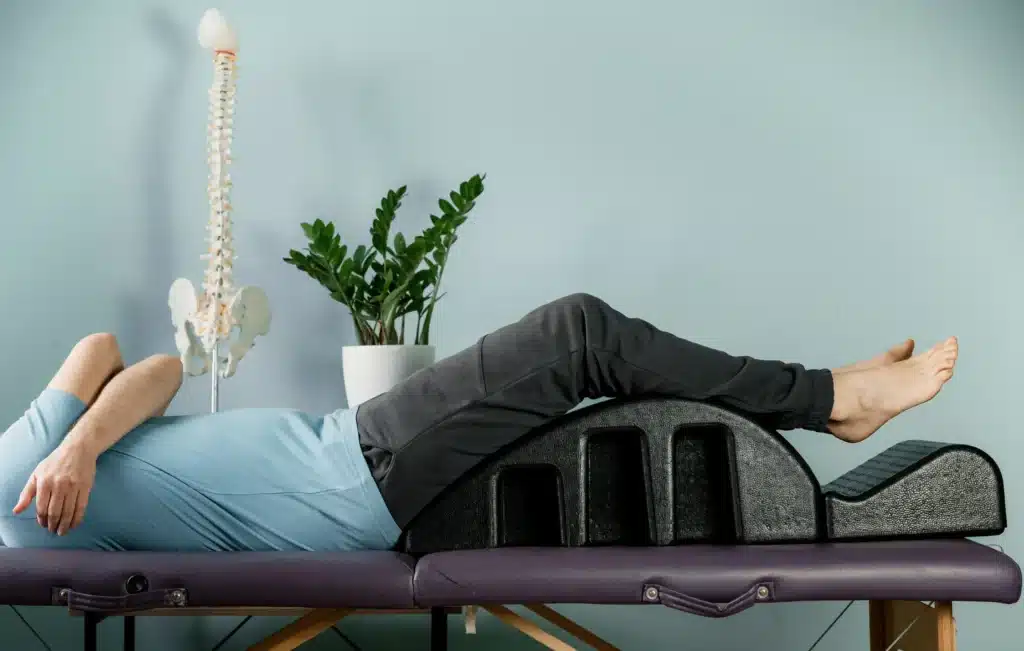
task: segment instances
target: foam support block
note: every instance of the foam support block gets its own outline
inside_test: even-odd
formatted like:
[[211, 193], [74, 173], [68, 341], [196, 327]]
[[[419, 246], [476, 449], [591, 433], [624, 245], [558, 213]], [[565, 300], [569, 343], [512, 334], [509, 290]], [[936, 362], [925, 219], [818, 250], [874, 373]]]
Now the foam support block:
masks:
[[1006, 528], [1005, 501], [1000, 471], [991, 457], [971, 446], [918, 441], [903, 441], [822, 487], [804, 460], [783, 437], [740, 415], [715, 405], [677, 399], [653, 398], [604, 402], [569, 413], [513, 443], [476, 466], [432, 502], [408, 527], [398, 547], [414, 555], [449, 550], [519, 546], [674, 545], [690, 543], [745, 544], [982, 535], [1001, 533]]
[[1005, 504], [1002, 479], [998, 466], [989, 455], [972, 446], [915, 440], [899, 442], [823, 487], [826, 511], [827, 537], [832, 540], [883, 539], [913, 537], [969, 536], [1000, 533], [1006, 526]]

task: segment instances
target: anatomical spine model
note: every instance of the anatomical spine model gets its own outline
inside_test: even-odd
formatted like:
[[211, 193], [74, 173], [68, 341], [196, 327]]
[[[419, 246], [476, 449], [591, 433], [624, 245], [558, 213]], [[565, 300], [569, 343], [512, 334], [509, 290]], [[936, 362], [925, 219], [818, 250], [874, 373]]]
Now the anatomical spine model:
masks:
[[[232, 275], [234, 259], [230, 197], [231, 181], [228, 169], [230, 162], [235, 96], [237, 37], [218, 10], [211, 9], [204, 14], [198, 32], [200, 44], [214, 53], [214, 82], [209, 92], [210, 114], [208, 130], [209, 196], [210, 213], [207, 229], [208, 252], [204, 256], [207, 266], [200, 293], [186, 277], [175, 280], [170, 289], [169, 302], [177, 347], [186, 373], [197, 376], [212, 372], [211, 408], [217, 410], [219, 377], [230, 377], [235, 373], [238, 363], [253, 346], [255, 337], [269, 333], [271, 314], [268, 298], [261, 288], [251, 286], [235, 288]], [[226, 346], [226, 357], [221, 355]]]

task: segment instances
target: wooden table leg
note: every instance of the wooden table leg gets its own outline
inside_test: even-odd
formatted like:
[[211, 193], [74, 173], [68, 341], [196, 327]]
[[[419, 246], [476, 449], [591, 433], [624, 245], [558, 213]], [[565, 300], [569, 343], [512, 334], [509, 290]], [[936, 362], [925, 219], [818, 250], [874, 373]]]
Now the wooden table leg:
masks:
[[561, 614], [544, 604], [525, 604], [526, 608], [566, 632], [587, 644], [596, 651], [621, 651], [591, 631]]
[[869, 601], [870, 650], [871, 651], [885, 651], [890, 639], [887, 627], [887, 608], [889, 602], [883, 601]]
[[315, 637], [351, 613], [351, 609], [314, 609], [307, 614], [258, 643], [249, 647], [247, 651], [291, 651], [307, 641]]
[[486, 605], [481, 607], [504, 623], [517, 629], [551, 651], [576, 651], [576, 649], [542, 629], [534, 623], [522, 617], [513, 611], [503, 606], [497, 605]]
[[955, 624], [953, 615], [952, 602], [938, 602], [935, 607], [937, 617], [938, 651], [956, 651], [956, 635]]
[[901, 651], [956, 651], [955, 627], [951, 602], [939, 602], [932, 606], [916, 601], [871, 601], [869, 605], [870, 635], [870, 651], [877, 651]]

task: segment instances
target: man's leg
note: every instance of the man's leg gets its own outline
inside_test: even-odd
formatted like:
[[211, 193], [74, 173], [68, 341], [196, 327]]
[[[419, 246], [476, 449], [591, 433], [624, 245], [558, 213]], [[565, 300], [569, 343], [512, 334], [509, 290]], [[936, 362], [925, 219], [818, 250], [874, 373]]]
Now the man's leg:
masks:
[[[106, 386], [126, 368], [115, 335], [107, 333], [93, 333], [78, 341], [47, 386], [51, 389], [56, 389], [74, 395], [88, 407], [92, 406]], [[112, 394], [122, 394], [121, 400], [112, 397], [104, 403], [121, 403], [129, 400], [141, 408], [130, 411], [144, 414], [143, 420], [163, 414], [181, 386], [180, 360], [172, 356], [158, 354], [150, 357], [132, 366], [128, 379], [115, 385]], [[127, 389], [131, 393], [140, 395], [123, 395]], [[113, 405], [108, 405], [102, 408], [108, 411]]]
[[73, 348], [47, 387], [73, 394], [86, 405], [91, 405], [101, 390], [112, 377], [125, 368], [115, 335], [107, 333], [95, 333], [82, 338]]
[[[516, 322], [482, 338], [476, 345], [419, 372], [387, 393], [359, 406], [357, 417], [364, 452], [394, 518], [402, 528], [445, 487], [490, 454], [572, 408], [585, 398], [659, 395], [719, 402], [757, 418], [774, 428], [829, 431], [831, 419], [850, 420], [859, 416], [854, 407], [862, 392], [878, 384], [878, 368], [844, 372], [835, 376], [827, 369], [809, 370], [798, 364], [734, 356], [671, 335], [642, 320], [627, 317], [593, 296], [577, 294], [549, 303]], [[904, 373], [902, 378], [888, 378], [889, 385], [918, 382]], [[951, 369], [956, 350], [943, 356]], [[856, 434], [878, 422], [860, 423]], [[837, 403], [836, 385], [843, 389]]]
[[828, 370], [806, 370], [800, 365], [733, 356], [668, 334], [639, 319], [629, 318], [592, 296], [578, 293], [544, 305], [515, 322], [483, 337], [476, 345], [423, 370], [385, 394], [359, 406], [357, 419], [365, 452], [393, 516], [401, 527], [452, 481], [498, 449], [578, 405], [585, 398], [667, 395], [699, 400], [715, 400], [770, 421], [774, 427], [825, 430], [832, 406], [833, 384]]

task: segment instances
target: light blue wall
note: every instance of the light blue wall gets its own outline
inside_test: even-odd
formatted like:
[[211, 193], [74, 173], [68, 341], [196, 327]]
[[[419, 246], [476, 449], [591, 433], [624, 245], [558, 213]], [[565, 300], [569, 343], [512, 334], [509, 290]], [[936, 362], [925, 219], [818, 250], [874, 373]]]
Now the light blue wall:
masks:
[[[1004, 467], [1011, 531], [995, 541], [1024, 560], [1024, 437], [1019, 416], [1024, 218], [1024, 7], [1012, 2], [782, 2], [518, 0], [380, 0], [357, 2], [224, 0], [221, 5], [242, 36], [235, 174], [239, 280], [266, 287], [276, 312], [273, 329], [222, 390], [224, 407], [271, 404], [315, 410], [337, 407], [341, 399], [340, 347], [354, 340], [347, 316], [318, 286], [278, 260], [301, 243], [298, 221], [320, 216], [336, 219], [347, 237], [363, 238], [376, 201], [386, 188], [408, 183], [412, 193], [400, 222], [416, 231], [436, 196], [477, 170], [489, 173], [488, 191], [457, 245], [435, 331], [441, 355], [450, 353], [544, 300], [582, 289], [690, 338], [737, 352], [833, 366], [870, 354], [909, 335], [927, 344], [952, 333], [962, 337], [957, 377], [934, 403], [897, 420], [868, 442], [854, 447], [801, 431], [789, 437], [826, 481], [902, 438], [920, 437], [976, 443]], [[200, 278], [205, 214], [204, 126], [211, 62], [195, 41], [195, 27], [209, 0], [4, 0], [0, 5], [0, 297], [4, 371], [0, 376], [0, 417], [14, 419], [80, 335], [100, 329], [117, 332], [129, 358], [172, 349], [165, 293], [174, 277]], [[765, 606], [725, 621], [703, 620], [656, 608], [565, 608], [625, 648], [803, 650], [843, 604]], [[1018, 647], [1024, 631], [1021, 606], [964, 605], [957, 610], [961, 647], [996, 651]], [[210, 646], [235, 620], [143, 620], [142, 649]], [[415, 616], [347, 622], [343, 629], [369, 649], [422, 643], [427, 622]], [[29, 609], [28, 616], [58, 648], [77, 648], [78, 623], [59, 612]], [[822, 644], [837, 651], [866, 648], [866, 610], [857, 604]], [[533, 648], [489, 618], [477, 639], [456, 636], [453, 648]], [[34, 642], [8, 609], [0, 617], [3, 648], [33, 649]], [[187, 385], [171, 411], [199, 411], [205, 407], [205, 382]], [[334, 636], [322, 636], [309, 649], [344, 649]], [[254, 624], [245, 641], [281, 622]]]

